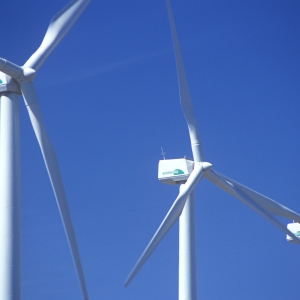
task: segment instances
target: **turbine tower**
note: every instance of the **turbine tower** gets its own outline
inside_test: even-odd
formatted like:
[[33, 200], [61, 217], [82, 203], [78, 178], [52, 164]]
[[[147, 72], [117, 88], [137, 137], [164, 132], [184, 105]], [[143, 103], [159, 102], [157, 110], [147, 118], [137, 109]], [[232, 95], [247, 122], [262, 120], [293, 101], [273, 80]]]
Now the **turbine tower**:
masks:
[[[181, 106], [188, 126], [193, 156], [193, 161], [185, 159], [160, 160], [159, 164], [158, 177], [161, 182], [168, 184], [180, 184], [179, 194], [157, 230], [137, 262], [125, 281], [124, 285], [127, 286], [140, 269], [174, 223], [179, 219], [179, 300], [197, 300], [196, 275], [196, 260], [194, 214], [194, 188], [200, 181], [204, 177], [222, 189], [253, 210], [286, 234], [288, 241], [300, 244], [300, 226], [300, 215], [277, 202], [217, 172], [212, 169], [212, 164], [205, 162], [203, 153], [197, 124], [192, 104], [177, 36], [170, 3], [169, 0], [166, 0], [175, 54], [176, 62]], [[275, 215], [293, 220], [299, 223], [289, 224], [287, 228], [273, 216]]]
[[19, 120], [19, 107], [18, 98], [21, 93], [28, 111], [30, 120], [41, 150], [60, 213], [72, 256], [84, 300], [88, 298], [86, 287], [79, 255], [63, 184], [56, 155], [45, 129], [33, 83], [36, 72], [76, 21], [91, 0], [73, 0], [52, 18], [49, 27], [39, 48], [26, 62], [23, 66], [19, 66], [0, 57], [0, 108], [1, 113], [0, 122], [0, 204], [0, 300], [15, 300], [20, 299], [20, 177], [20, 165]]

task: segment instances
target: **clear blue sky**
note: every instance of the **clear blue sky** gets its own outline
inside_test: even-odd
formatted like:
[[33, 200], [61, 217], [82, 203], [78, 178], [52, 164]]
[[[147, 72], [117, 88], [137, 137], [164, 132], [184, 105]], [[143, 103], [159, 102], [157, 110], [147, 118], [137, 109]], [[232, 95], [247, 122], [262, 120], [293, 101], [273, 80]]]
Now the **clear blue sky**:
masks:
[[[190, 143], [187, 128], [179, 102], [175, 62], [165, 0], [123, 1], [93, 0], [72, 29], [39, 70], [35, 84], [45, 124], [58, 156], [80, 252], [90, 299], [131, 300], [177, 299], [178, 247], [178, 223], [170, 231], [127, 289], [123, 288], [123, 282], [165, 215], [178, 193], [178, 187], [163, 185], [157, 179], [157, 166], [162, 145], [168, 158], [191, 156]], [[300, 0], [234, 0], [188, 1], [172, 0], [172, 7], [192, 98], [198, 122], [206, 160], [213, 164], [214, 169], [300, 212], [300, 129], [299, 125], [300, 105]], [[199, 299], [212, 300], [297, 299], [299, 292], [299, 247], [286, 243], [284, 234], [236, 200], [204, 179], [196, 189], [197, 281]], [[51, 300], [82, 299], [61, 222], [42, 157], [21, 98], [21, 225], [21, 278], [22, 300], [43, 299]], [[22, 65], [40, 44], [52, 16], [65, 5], [67, 1], [14, 0], [1, 2], [1, 57]]]

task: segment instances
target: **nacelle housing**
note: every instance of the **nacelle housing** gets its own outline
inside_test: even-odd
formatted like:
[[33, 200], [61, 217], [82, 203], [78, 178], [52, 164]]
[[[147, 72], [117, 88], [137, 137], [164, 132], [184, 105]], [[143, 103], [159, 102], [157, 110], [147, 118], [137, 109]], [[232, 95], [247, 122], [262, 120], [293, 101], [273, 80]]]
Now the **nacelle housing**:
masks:
[[[287, 229], [289, 229], [295, 236], [300, 238], [300, 224], [295, 222], [296, 223], [291, 223], [287, 225]], [[288, 234], [286, 237], [288, 242], [295, 243], [296, 243], [294, 238], [289, 236]]]
[[187, 180], [189, 176], [193, 170], [194, 166], [194, 162], [193, 161], [184, 158], [180, 159], [176, 159], [160, 160], [158, 166], [158, 178], [162, 183], [169, 184], [178, 184]]

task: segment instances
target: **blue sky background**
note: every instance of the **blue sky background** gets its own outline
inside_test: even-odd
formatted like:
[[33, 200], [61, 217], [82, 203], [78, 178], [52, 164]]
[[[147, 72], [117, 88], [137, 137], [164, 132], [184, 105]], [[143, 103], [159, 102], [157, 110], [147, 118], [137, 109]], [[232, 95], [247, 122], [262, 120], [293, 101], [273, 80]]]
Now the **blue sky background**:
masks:
[[[58, 156], [80, 252], [90, 299], [131, 300], [176, 299], [178, 283], [178, 223], [173, 227], [128, 288], [123, 288], [123, 282], [162, 220], [178, 193], [178, 187], [163, 185], [157, 179], [157, 166], [162, 145], [168, 158], [191, 156], [189, 136], [179, 102], [176, 68], [165, 0], [123, 1], [93, 0], [72, 29], [39, 70], [35, 84], [45, 124]], [[206, 160], [212, 163], [214, 169], [300, 212], [300, 129], [299, 125], [300, 65], [300, 0], [258, 0], [216, 0], [188, 1], [172, 0], [172, 7], [194, 107], [200, 130]], [[197, 282], [199, 299], [213, 300], [268, 299], [296, 299], [299, 292], [299, 246], [287, 244], [283, 233], [233, 198], [203, 179], [196, 189]], [[21, 97], [21, 243], [21, 294], [23, 300], [42, 299], [82, 299], [62, 225], [43, 160]], [[65, 5], [67, 1], [10, 0], [1, 2], [1, 57], [22, 65], [37, 48], [42, 40], [52, 16]]]

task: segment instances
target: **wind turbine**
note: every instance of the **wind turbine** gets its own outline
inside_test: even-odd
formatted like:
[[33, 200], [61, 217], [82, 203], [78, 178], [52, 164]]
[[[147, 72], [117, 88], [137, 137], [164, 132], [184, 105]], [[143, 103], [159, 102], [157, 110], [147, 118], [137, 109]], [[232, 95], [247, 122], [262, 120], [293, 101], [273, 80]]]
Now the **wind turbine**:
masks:
[[[158, 179], [164, 183], [171, 184], [180, 184], [179, 194], [157, 230], [125, 281], [124, 285], [127, 286], [137, 273], [174, 223], [179, 219], [179, 300], [193, 300], [197, 299], [195, 259], [196, 259], [194, 227], [194, 189], [203, 177], [207, 179], [228, 193], [260, 215], [280, 230], [287, 234], [287, 240], [300, 244], [300, 239], [296, 236], [300, 235], [300, 215], [277, 202], [211, 169], [213, 165], [205, 161], [203, 153], [197, 124], [190, 96], [178, 40], [171, 8], [170, 1], [166, 0], [173, 42], [175, 54], [181, 105], [188, 127], [190, 137], [193, 156], [193, 161], [185, 159], [161, 160], [159, 162]], [[273, 216], [275, 215], [293, 220], [299, 223], [289, 224], [287, 228]]]
[[39, 48], [32, 55], [23, 66], [19, 66], [0, 57], [0, 95], [1, 99], [0, 136], [0, 234], [0, 299], [7, 300], [15, 300], [20, 298], [20, 222], [19, 218], [20, 200], [19, 123], [19, 109], [18, 98], [21, 93], [28, 111], [30, 120], [40, 147], [57, 203], [71, 252], [82, 294], [84, 299], [88, 299], [87, 291], [77, 246], [62, 180], [56, 155], [45, 129], [33, 83], [36, 72], [76, 21], [91, 0], [73, 0], [53, 17], [42, 42]]

